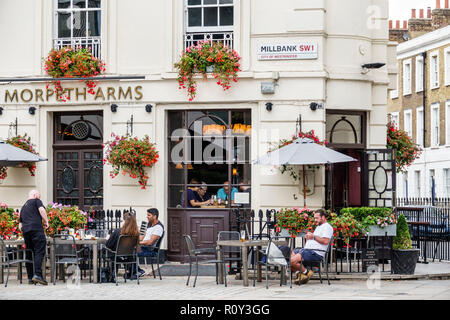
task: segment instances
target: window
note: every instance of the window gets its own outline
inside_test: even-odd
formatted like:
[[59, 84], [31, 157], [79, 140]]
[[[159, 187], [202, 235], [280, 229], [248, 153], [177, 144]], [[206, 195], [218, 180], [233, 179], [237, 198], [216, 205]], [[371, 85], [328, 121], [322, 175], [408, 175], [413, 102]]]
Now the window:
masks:
[[439, 146], [440, 142], [440, 138], [439, 135], [440, 131], [439, 118], [439, 103], [435, 104], [433, 104], [431, 108], [431, 146]]
[[444, 169], [444, 197], [450, 197], [450, 170], [449, 168], [445, 168], [447, 169]]
[[394, 124], [396, 129], [399, 129], [399, 112], [392, 112], [391, 115], [391, 120]]
[[221, 42], [230, 47], [233, 47], [234, 6], [233, 0], [185, 0], [186, 11], [186, 22], [185, 47], [194, 45], [199, 41], [206, 41], [210, 40], [216, 42]]
[[409, 197], [408, 182], [408, 174], [406, 173], [404, 174], [403, 175], [403, 193], [404, 191], [403, 197], [407, 198]]
[[446, 126], [445, 124], [446, 130], [446, 144], [449, 145], [450, 145], [450, 100], [447, 100], [446, 105]]
[[412, 137], [412, 114], [411, 110], [406, 110], [404, 113], [404, 131], [409, 135], [407, 136]]
[[420, 171], [416, 171], [414, 172], [415, 188], [415, 193], [416, 197], [422, 197], [421, 190], [421, 173]]
[[417, 58], [416, 56], [416, 70], [415, 74], [416, 76], [415, 82], [416, 92], [420, 92], [423, 91], [423, 82], [424, 72], [423, 68], [424, 68], [423, 58], [422, 56], [418, 56]]
[[440, 86], [439, 71], [439, 56], [438, 51], [431, 53], [430, 60], [430, 73], [431, 89], [434, 89], [439, 87]]
[[90, 47], [95, 57], [100, 57], [101, 16], [101, 0], [55, 0], [55, 15], [54, 22], [55, 38], [53, 44], [55, 48], [61, 48], [67, 46], [78, 47], [80, 46], [84, 48]]
[[424, 115], [423, 111], [423, 107], [420, 107], [416, 109], [417, 114], [416, 117], [417, 121], [416, 122], [416, 144], [423, 146], [423, 119], [424, 121], [423, 115]]
[[411, 94], [411, 59], [410, 59], [403, 61], [403, 95], [406, 95]]
[[446, 86], [450, 85], [450, 47], [447, 47], [444, 52], [445, 58], [445, 84]]

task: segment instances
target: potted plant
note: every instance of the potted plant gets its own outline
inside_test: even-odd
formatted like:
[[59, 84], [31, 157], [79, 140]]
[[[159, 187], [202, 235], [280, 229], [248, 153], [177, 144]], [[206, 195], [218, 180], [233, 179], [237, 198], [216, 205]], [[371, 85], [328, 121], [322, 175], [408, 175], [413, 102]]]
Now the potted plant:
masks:
[[412, 249], [412, 244], [408, 226], [405, 216], [401, 214], [398, 219], [397, 228], [397, 234], [394, 240], [393, 245], [391, 267], [394, 274], [414, 274], [417, 262], [419, 257], [420, 251], [419, 249]]
[[130, 178], [137, 179], [142, 189], [146, 189], [146, 185], [149, 178], [145, 171], [145, 168], [153, 166], [157, 161], [159, 157], [158, 152], [155, 147], [155, 144], [151, 143], [147, 135], [142, 139], [134, 138], [128, 135], [124, 136], [117, 136], [112, 133], [113, 140], [108, 142], [104, 145], [105, 149], [105, 158], [102, 163], [108, 163], [112, 165], [113, 169], [110, 173], [110, 177], [114, 178], [122, 171], [123, 175], [129, 174]]
[[[31, 143], [31, 138], [26, 134], [23, 136], [19, 135], [15, 137], [9, 138], [5, 142], [16, 147], [34, 154], [38, 154], [34, 148], [34, 144]], [[32, 162], [23, 162], [18, 166], [23, 168], [27, 168], [31, 176], [35, 176], [36, 167], [36, 163]], [[0, 166], [0, 180], [4, 180], [7, 176], [7, 167]]]
[[45, 230], [46, 234], [51, 237], [55, 234], [60, 234], [64, 230], [72, 229], [76, 230], [80, 229], [84, 229], [86, 224], [88, 221], [88, 214], [80, 209], [76, 206], [64, 205], [56, 203], [49, 203], [46, 209], [49, 223], [49, 228]]
[[346, 212], [339, 215], [335, 213], [331, 213], [328, 220], [329, 224], [333, 227], [334, 234], [333, 235], [335, 239], [341, 236], [345, 244], [344, 247], [351, 248], [350, 242], [352, 238], [356, 238], [368, 235], [361, 222], [356, 219], [350, 212]]
[[200, 41], [197, 45], [188, 47], [182, 54], [179, 62], [174, 65], [178, 70], [178, 79], [179, 89], [187, 89], [190, 102], [195, 98], [197, 90], [197, 84], [194, 78], [195, 73], [201, 73], [206, 80], [207, 73], [211, 73], [218, 83], [224, 90], [228, 90], [231, 86], [231, 82], [238, 82], [237, 74], [240, 70], [240, 61], [241, 57], [235, 51], [223, 44], [209, 41]]
[[302, 208], [300, 209], [295, 207], [293, 208], [288, 208], [282, 209], [276, 213], [276, 231], [281, 233], [282, 236], [287, 236], [289, 235], [294, 238], [298, 236], [302, 236], [308, 231], [314, 231], [315, 226], [314, 213], [313, 211], [307, 208]]

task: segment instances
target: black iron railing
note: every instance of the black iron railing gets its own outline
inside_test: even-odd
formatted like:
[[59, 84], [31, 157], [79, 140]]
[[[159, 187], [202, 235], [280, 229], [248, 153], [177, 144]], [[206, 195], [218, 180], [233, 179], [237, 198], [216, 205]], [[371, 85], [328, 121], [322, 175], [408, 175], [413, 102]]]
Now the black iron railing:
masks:
[[122, 218], [125, 213], [129, 213], [136, 214], [135, 210], [130, 207], [130, 209], [118, 210], [119, 209], [113, 210], [93, 210], [88, 212], [89, 217], [89, 221], [87, 224], [87, 229], [96, 231], [100, 234], [106, 232], [107, 234], [111, 234], [113, 230], [121, 228]]

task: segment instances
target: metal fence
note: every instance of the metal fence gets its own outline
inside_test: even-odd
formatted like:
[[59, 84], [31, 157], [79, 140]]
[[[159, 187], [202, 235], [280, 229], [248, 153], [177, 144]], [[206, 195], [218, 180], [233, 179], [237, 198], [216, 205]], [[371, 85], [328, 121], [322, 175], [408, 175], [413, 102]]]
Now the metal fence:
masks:
[[100, 237], [106, 233], [111, 234], [113, 230], [121, 228], [122, 218], [125, 213], [130, 213], [136, 215], [135, 210], [130, 207], [130, 209], [118, 210], [92, 210], [88, 212], [90, 220], [87, 224], [87, 229], [92, 230], [96, 232], [96, 236]]
[[[409, 206], [400, 206], [396, 208], [397, 216], [403, 213], [407, 219], [410, 229], [411, 238], [414, 247], [419, 248], [421, 252], [420, 255], [426, 264], [429, 259], [442, 261], [443, 260], [450, 261], [450, 224], [449, 220], [450, 210], [450, 205], [446, 202], [440, 202], [440, 206], [419, 205]], [[447, 203], [446, 207], [443, 205]]]
[[396, 204], [398, 207], [411, 206], [432, 206], [444, 208], [450, 208], [450, 198], [433, 198], [429, 197], [431, 198], [397, 198], [396, 200]]

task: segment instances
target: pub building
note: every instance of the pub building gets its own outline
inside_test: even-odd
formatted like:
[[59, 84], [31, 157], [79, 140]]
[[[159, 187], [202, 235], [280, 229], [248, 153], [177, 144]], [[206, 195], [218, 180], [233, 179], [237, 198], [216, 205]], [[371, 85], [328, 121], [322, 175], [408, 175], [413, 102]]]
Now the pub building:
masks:
[[[230, 229], [232, 208], [274, 209], [303, 206], [303, 195], [298, 183], [275, 168], [251, 164], [282, 139], [289, 139], [300, 127], [303, 132], [313, 130], [320, 139], [329, 141], [329, 147], [349, 155], [358, 161], [326, 167], [307, 168], [307, 205], [311, 208], [323, 207], [336, 209], [348, 206], [391, 206], [395, 191], [390, 152], [386, 151], [387, 91], [395, 88], [396, 63], [395, 58], [396, 43], [388, 39], [388, 0], [317, 1], [291, 1], [275, 6], [268, 0], [190, 0], [136, 1], [66, 0], [3, 0], [0, 9], [0, 35], [4, 46], [0, 53], [0, 139], [27, 134], [41, 156], [49, 159], [38, 164], [34, 178], [24, 168], [8, 168], [8, 176], [0, 185], [0, 201], [19, 209], [32, 188], [40, 190], [44, 203], [54, 202], [76, 205], [84, 209], [122, 209], [131, 207], [136, 210], [138, 223], [145, 220], [146, 208], [157, 207], [167, 235], [162, 245], [169, 261], [183, 261], [185, 252], [182, 234], [190, 234], [199, 247], [213, 247], [219, 231]], [[242, 57], [238, 81], [225, 92], [209, 74], [206, 80], [198, 76], [197, 97], [190, 102], [186, 91], [178, 88], [176, 64], [184, 49], [202, 40], [221, 42], [234, 49]], [[68, 79], [61, 82], [70, 99], [58, 100], [43, 67], [43, 60], [52, 48], [89, 46], [93, 54], [105, 62], [106, 71], [91, 94], [87, 93], [84, 83]], [[112, 133], [142, 138], [147, 134], [159, 152], [160, 160], [148, 171], [149, 179], [144, 191], [135, 180], [121, 174], [113, 179], [109, 174], [111, 167], [103, 164], [103, 143], [111, 139]], [[188, 188], [204, 185], [212, 204], [190, 208], [187, 198]], [[224, 200], [219, 203], [218, 194], [226, 181], [230, 184]], [[189, 184], [194, 178], [200, 185]]]

